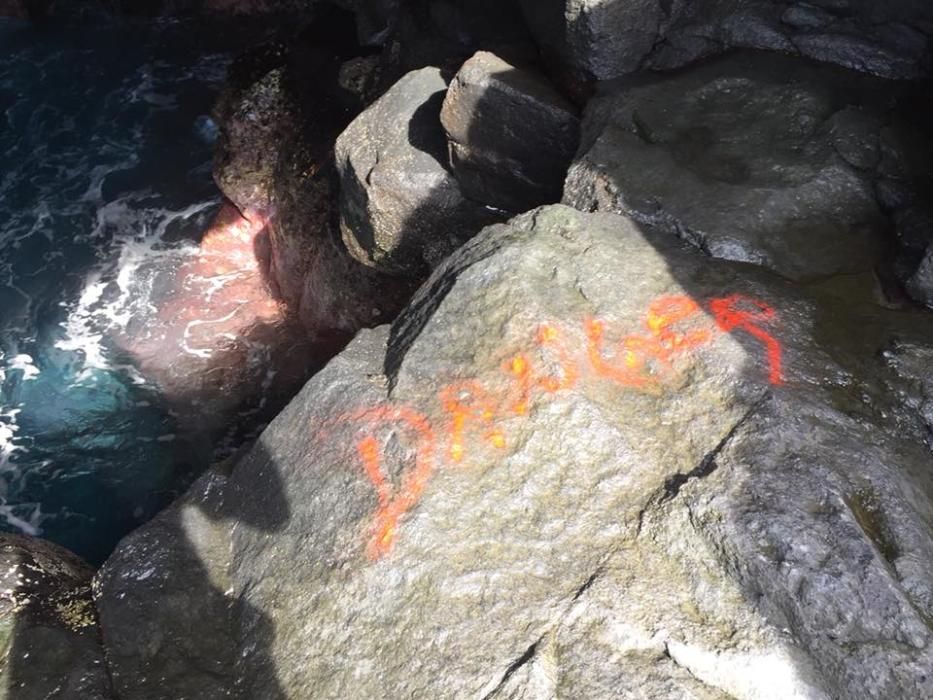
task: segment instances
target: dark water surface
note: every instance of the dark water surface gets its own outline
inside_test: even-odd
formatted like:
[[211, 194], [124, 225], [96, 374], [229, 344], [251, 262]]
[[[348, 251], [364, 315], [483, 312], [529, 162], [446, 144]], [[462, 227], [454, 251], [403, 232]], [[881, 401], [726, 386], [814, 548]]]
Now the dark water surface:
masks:
[[217, 208], [219, 196], [209, 174], [214, 126], [206, 116], [221, 84], [232, 47], [243, 38], [178, 22], [35, 28], [0, 18], [0, 529], [44, 536], [95, 562], [101, 561], [124, 533], [153, 516], [204, 467], [207, 456], [193, 451], [153, 385], [140, 375], [111, 339], [149, 318], [161, 279], [196, 253], [198, 237]]

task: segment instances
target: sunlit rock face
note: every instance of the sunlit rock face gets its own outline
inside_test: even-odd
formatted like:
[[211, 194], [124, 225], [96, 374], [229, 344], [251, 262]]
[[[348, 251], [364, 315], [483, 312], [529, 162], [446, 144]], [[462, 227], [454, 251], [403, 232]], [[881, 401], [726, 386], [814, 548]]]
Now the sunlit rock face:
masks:
[[314, 377], [227, 474], [207, 474], [174, 509], [126, 539], [98, 575], [94, 593], [120, 698], [227, 697], [232, 687], [248, 698], [668, 698], [764, 700], [850, 700], [933, 697], [933, 641], [929, 624], [933, 588], [933, 474], [916, 378], [933, 334], [929, 314], [905, 314], [803, 291], [760, 267], [709, 258], [673, 238], [619, 216], [550, 205], [487, 229], [454, 253], [419, 290], [393, 326], [364, 332]]
[[[151, 314], [143, 322], [129, 325], [121, 344], [130, 352], [142, 375], [159, 386], [171, 406], [186, 423], [192, 421], [209, 432], [226, 426], [228, 421], [262, 412], [270, 398], [295, 386], [314, 364], [313, 356], [300, 351], [303, 335], [275, 296], [273, 287], [266, 281], [268, 254], [266, 223], [262, 218], [245, 219], [231, 203], [225, 202], [195, 252], [171, 271], [162, 271], [168, 278], [156, 286], [151, 301]], [[245, 405], [253, 407], [245, 414], [240, 411]]]

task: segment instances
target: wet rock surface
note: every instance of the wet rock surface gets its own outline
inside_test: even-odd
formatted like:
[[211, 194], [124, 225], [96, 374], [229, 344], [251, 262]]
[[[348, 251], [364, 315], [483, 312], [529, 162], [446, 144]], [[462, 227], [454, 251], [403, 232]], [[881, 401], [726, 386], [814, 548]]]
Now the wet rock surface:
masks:
[[457, 180], [447, 167], [446, 143], [439, 116], [448, 85], [438, 68], [425, 68], [407, 74], [361, 115], [340, 135], [336, 145], [336, 159], [341, 178], [340, 199], [340, 226], [343, 239], [353, 256], [365, 264], [388, 272], [420, 277], [488, 223], [500, 219], [502, 215], [465, 196]]
[[926, 3], [904, 0], [880, 6], [868, 0], [833, 2], [774, 2], [770, 0], [671, 2], [648, 0], [606, 2], [599, 0], [521, 0], [527, 22], [543, 53], [558, 72], [577, 80], [608, 80], [646, 68], [665, 70], [678, 67], [735, 48], [766, 49], [837, 64], [889, 78], [918, 78], [929, 74], [933, 12]]
[[3, 533], [0, 537], [0, 675], [0, 697], [18, 700], [64, 697], [92, 700], [109, 700], [116, 697], [112, 692], [100, 638], [96, 613], [91, 595], [91, 570], [86, 563], [63, 548], [40, 539]]
[[504, 210], [517, 212], [560, 200], [565, 175], [578, 144], [579, 122], [575, 108], [542, 76], [533, 70], [518, 68], [489, 52], [477, 52], [456, 74], [444, 99], [441, 120], [447, 135], [451, 167], [463, 192], [472, 199]]
[[[648, 231], [626, 218], [553, 206], [487, 229], [437, 269], [393, 327], [364, 332], [307, 385], [233, 470], [222, 491], [231, 549], [213, 560], [228, 571], [239, 655], [233, 681], [246, 697], [262, 697], [269, 686], [288, 697], [414, 696], [549, 697], [758, 697], [856, 698], [923, 697], [930, 694], [933, 488], [923, 417], [899, 399], [914, 384], [877, 353], [895, 336], [927, 346], [933, 330], [926, 316], [877, 308], [868, 319], [827, 296], [808, 296], [760, 268], [709, 259], [665, 234]], [[112, 577], [143, 565], [129, 545], [115, 556]], [[255, 512], [276, 525], [252, 522]]]
[[[794, 279], [868, 269], [878, 264], [892, 241], [893, 226], [876, 194], [888, 162], [902, 162], [906, 149], [881, 143], [898, 96], [896, 85], [808, 61], [755, 52], [717, 59], [667, 77], [634, 79], [594, 99], [587, 108], [582, 146], [565, 185], [564, 202], [585, 210], [607, 210], [627, 214], [670, 231], [717, 257], [757, 263]], [[918, 179], [907, 176], [899, 180], [904, 192], [917, 193]]]
[[267, 248], [261, 251], [269, 289], [301, 326], [310, 349], [311, 366], [318, 366], [346, 343], [360, 327], [374, 325], [392, 318], [410, 292], [410, 281], [391, 279], [355, 261], [340, 240], [337, 224], [337, 179], [333, 162], [334, 140], [360, 110], [373, 87], [365, 81], [377, 79], [363, 71], [364, 85], [354, 85], [347, 75], [347, 64], [367, 58], [356, 54], [354, 15], [320, 9], [314, 22], [285, 44], [269, 44], [247, 55], [231, 70], [230, 85], [216, 110], [222, 133], [214, 170], [215, 180], [246, 218], [265, 227]]

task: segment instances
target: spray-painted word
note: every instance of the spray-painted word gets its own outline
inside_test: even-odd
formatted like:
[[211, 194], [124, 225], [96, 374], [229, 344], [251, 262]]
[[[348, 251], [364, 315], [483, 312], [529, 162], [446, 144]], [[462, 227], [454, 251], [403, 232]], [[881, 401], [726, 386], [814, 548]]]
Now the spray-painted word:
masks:
[[[437, 395], [438, 408], [431, 414], [443, 416], [432, 422], [426, 415], [404, 405], [383, 405], [362, 409], [340, 416], [339, 423], [352, 422], [360, 426], [356, 450], [362, 468], [375, 490], [378, 504], [367, 533], [367, 555], [376, 560], [392, 549], [401, 518], [418, 503], [439, 462], [461, 463], [472, 449], [504, 449], [508, 443], [506, 422], [526, 415], [534, 403], [559, 392], [570, 390], [586, 379], [613, 383], [623, 388], [659, 395], [678, 375], [677, 367], [692, 351], [710, 343], [720, 333], [743, 333], [763, 346], [768, 381], [775, 385], [783, 383], [782, 348], [767, 328], [775, 319], [775, 311], [763, 302], [737, 294], [713, 299], [703, 306], [685, 295], [659, 297], [649, 305], [641, 330], [619, 337], [605, 321], [587, 317], [580, 328], [570, 329], [548, 322], [536, 328], [531, 349], [504, 357], [495, 387], [477, 380], [461, 380], [442, 386]], [[410, 454], [396, 485], [385, 468], [385, 446], [392, 435]]]

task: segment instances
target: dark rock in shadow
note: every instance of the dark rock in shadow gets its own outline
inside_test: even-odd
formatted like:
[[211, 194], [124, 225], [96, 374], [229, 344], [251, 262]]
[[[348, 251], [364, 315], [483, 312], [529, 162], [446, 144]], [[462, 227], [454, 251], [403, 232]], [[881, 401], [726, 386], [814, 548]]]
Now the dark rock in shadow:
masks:
[[63, 548], [40, 539], [2, 533], [0, 540], [0, 696], [14, 700], [36, 700], [54, 697], [79, 698], [83, 700], [110, 700], [114, 697], [106, 665], [91, 590], [92, 569], [80, 559]]
[[[243, 685], [253, 679], [243, 679], [239, 662], [241, 649], [248, 648], [261, 658], [275, 631], [268, 617], [230, 594], [230, 534], [239, 524], [272, 535], [286, 526], [290, 516], [290, 506], [273, 463], [268, 461], [260, 475], [264, 488], [252, 498], [239, 500], [235, 509], [229, 506], [227, 485], [233, 460], [203, 475], [182, 498], [155, 519], [126, 537], [95, 577], [94, 591], [110, 673], [119, 697], [129, 700], [173, 697], [222, 698], [285, 698], [274, 677], [267, 679], [260, 696], [243, 690]], [[261, 440], [253, 450], [262, 453]], [[241, 632], [248, 623], [248, 636]]]

